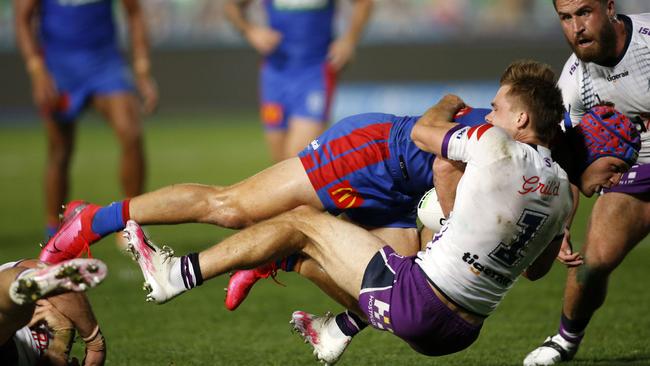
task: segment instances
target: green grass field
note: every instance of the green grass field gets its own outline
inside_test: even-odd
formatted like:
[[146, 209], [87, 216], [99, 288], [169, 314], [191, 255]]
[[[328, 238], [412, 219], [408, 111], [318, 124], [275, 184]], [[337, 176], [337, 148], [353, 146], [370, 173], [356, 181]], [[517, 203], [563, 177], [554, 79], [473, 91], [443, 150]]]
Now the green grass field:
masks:
[[[228, 312], [223, 306], [225, 279], [216, 279], [168, 304], [160, 306], [144, 303], [141, 274], [131, 259], [119, 251], [112, 236], [93, 247], [93, 254], [109, 265], [109, 276], [104, 284], [90, 292], [89, 296], [108, 342], [108, 365], [315, 365], [309, 347], [288, 330], [291, 311], [299, 309], [317, 313], [341, 310], [308, 282], [290, 274], [281, 274], [280, 279], [288, 287], [280, 287], [268, 280], [257, 286], [248, 300], [235, 313]], [[421, 357], [394, 336], [369, 329], [356, 337], [340, 364], [348, 365], [520, 365], [525, 354], [557, 329], [565, 272], [557, 263], [549, 275], [535, 284], [522, 279], [486, 323], [479, 339], [471, 348], [456, 355], [438, 358]], [[258, 171], [269, 164], [255, 115], [211, 117], [158, 117], [147, 122], [147, 147], [149, 166], [148, 190], [179, 182], [196, 182], [221, 185], [233, 183]], [[633, 252], [612, 277], [607, 302], [594, 318], [580, 352], [572, 365], [650, 365], [649, 280], [650, 245], [643, 243]], [[43, 233], [42, 168], [45, 153], [43, 132], [38, 124], [22, 126], [0, 126], [0, 262], [37, 256]], [[116, 144], [109, 128], [98, 122], [81, 124], [72, 174], [72, 198], [80, 198], [106, 204], [121, 197], [117, 182], [117, 157]], [[202, 249], [229, 235], [229, 231], [209, 226], [192, 224], [151, 228], [149, 232], [154, 241], [172, 246], [179, 253]], [[576, 244], [582, 241], [586, 215], [590, 202], [584, 200], [573, 233]]]

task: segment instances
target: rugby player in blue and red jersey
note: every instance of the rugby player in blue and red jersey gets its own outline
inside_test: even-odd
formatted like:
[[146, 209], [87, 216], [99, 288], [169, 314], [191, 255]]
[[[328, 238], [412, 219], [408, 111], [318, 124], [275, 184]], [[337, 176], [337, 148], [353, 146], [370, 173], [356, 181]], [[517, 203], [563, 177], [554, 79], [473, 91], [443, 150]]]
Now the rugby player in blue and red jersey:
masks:
[[113, 14], [113, 0], [15, 0], [17, 41], [23, 56], [31, 81], [34, 101], [44, 119], [48, 142], [48, 148], [45, 175], [46, 219], [49, 235], [53, 235], [57, 228], [60, 210], [67, 197], [69, 181], [68, 172], [74, 144], [75, 124], [86, 106], [91, 105], [105, 117], [115, 132], [121, 145], [121, 160], [120, 179], [124, 193], [130, 197], [142, 193], [145, 173], [140, 112], [134, 89], [134, 82], [143, 99], [145, 113], [151, 112], [155, 108], [158, 97], [156, 86], [150, 75], [150, 60], [142, 13], [138, 0], [122, 0], [130, 32], [133, 57], [134, 78], [121, 54]]
[[[307, 205], [337, 215], [343, 213], [352, 221], [369, 229], [405, 253], [413, 253], [420, 248], [416, 227], [416, 206], [421, 196], [433, 186], [433, 154], [417, 149], [409, 134], [419, 117], [400, 117], [388, 114], [372, 113], [348, 117], [334, 125], [320, 137], [312, 141], [300, 155], [280, 162], [239, 183], [226, 187], [191, 184], [177, 184], [103, 207], [75, 200], [67, 205], [61, 229], [48, 241], [39, 258], [47, 263], [55, 263], [81, 255], [88, 246], [104, 236], [123, 229], [129, 217], [142, 224], [207, 223], [229, 228], [242, 228], [302, 205]], [[483, 124], [487, 109], [475, 109], [458, 116], [458, 121], [467, 124]], [[437, 111], [441, 106], [437, 105], [430, 110]]]
[[306, 144], [323, 132], [328, 121], [337, 75], [353, 56], [358, 42], [370, 14], [372, 6], [372, 0], [355, 0], [346, 33], [334, 40], [335, 0], [262, 0], [268, 20], [268, 26], [255, 25], [247, 20], [245, 12], [252, 0], [228, 0], [225, 9], [227, 17], [253, 47], [264, 57], [259, 73], [259, 90], [261, 109], [261, 117], [265, 130], [265, 137], [273, 161], [277, 162], [294, 156], [303, 149]]

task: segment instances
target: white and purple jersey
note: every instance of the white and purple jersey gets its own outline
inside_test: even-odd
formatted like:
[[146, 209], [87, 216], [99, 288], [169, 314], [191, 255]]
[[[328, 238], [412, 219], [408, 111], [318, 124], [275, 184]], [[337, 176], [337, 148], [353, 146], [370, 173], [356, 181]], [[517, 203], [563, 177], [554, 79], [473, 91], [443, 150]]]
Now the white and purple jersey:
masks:
[[418, 253], [416, 261], [435, 285], [452, 300], [467, 310], [486, 316], [493, 311], [521, 273], [537, 258], [552, 240], [563, 233], [564, 225], [573, 205], [567, 173], [552, 160], [550, 150], [546, 147], [530, 145], [515, 141], [503, 130], [490, 124], [471, 127], [458, 126], [448, 132], [443, 143], [442, 156], [467, 163], [465, 172], [458, 185], [454, 207], [449, 219], [425, 250]]
[[629, 16], [621, 15], [617, 17], [625, 24], [627, 35], [625, 50], [623, 54], [614, 65], [603, 66], [592, 62], [583, 62], [574, 54], [567, 60], [557, 85], [562, 89], [565, 106], [569, 111], [573, 125], [578, 124], [583, 114], [588, 110], [602, 101], [613, 102], [618, 110], [632, 119], [638, 121], [642, 129], [642, 148], [637, 162], [647, 164], [650, 160], [650, 131], [648, 133], [650, 113], [650, 13]]

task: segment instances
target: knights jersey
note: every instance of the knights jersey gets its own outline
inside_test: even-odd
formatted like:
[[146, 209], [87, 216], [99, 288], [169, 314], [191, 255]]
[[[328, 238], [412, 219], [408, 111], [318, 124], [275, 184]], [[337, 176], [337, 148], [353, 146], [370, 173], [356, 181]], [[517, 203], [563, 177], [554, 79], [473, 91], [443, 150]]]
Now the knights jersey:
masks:
[[315, 65], [325, 61], [330, 44], [333, 38], [333, 23], [335, 8], [334, 0], [264, 0], [265, 7], [269, 22], [271, 28], [281, 33], [282, 37], [279, 46], [265, 59], [274, 67], [283, 69], [290, 68], [298, 68]]
[[632, 119], [637, 121], [641, 131], [642, 147], [638, 161], [642, 163], [650, 163], [650, 135], [648, 131], [650, 114], [650, 13], [626, 16], [618, 15], [619, 19], [625, 23], [628, 36], [624, 53], [614, 67], [602, 66], [592, 62], [584, 62], [579, 60], [574, 53], [566, 63], [557, 85], [562, 89], [565, 106], [569, 111], [573, 125], [577, 124], [584, 113], [589, 109], [602, 101], [613, 102], [618, 110]]
[[116, 31], [113, 16], [113, 0], [40, 0], [40, 38], [46, 54], [60, 52], [70, 52], [109, 47], [117, 47]]
[[566, 172], [552, 160], [550, 150], [544, 147], [531, 145], [515, 141], [503, 130], [490, 124], [471, 127], [458, 126], [448, 132], [443, 142], [442, 156], [451, 159], [466, 162], [466, 169], [458, 185], [454, 207], [449, 219], [424, 250], [418, 253], [416, 261], [435, 285], [452, 300], [462, 307], [475, 313], [487, 316], [494, 310], [521, 273], [538, 257], [552, 240], [563, 233], [564, 225], [572, 206], [570, 186]]

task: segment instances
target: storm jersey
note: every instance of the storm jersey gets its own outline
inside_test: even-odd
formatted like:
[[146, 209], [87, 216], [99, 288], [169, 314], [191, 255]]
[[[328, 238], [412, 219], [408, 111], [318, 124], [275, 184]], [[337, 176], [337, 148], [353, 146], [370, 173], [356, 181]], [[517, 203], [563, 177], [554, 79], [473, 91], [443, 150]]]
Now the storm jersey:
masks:
[[454, 209], [445, 225], [427, 246], [426, 250], [419, 252], [416, 261], [439, 290], [460, 306], [475, 313], [487, 316], [493, 311], [521, 273], [533, 262], [554, 238], [563, 233], [563, 228], [572, 206], [570, 187], [566, 172], [552, 160], [550, 150], [544, 147], [530, 145], [515, 141], [503, 130], [488, 123], [479, 126], [469, 127], [459, 126], [449, 131], [443, 143], [442, 157], [466, 162], [466, 170], [458, 185]]
[[64, 52], [111, 47], [117, 47], [116, 33], [113, 18], [113, 0], [40, 0], [40, 36], [46, 54], [53, 52]]
[[617, 109], [632, 119], [639, 121], [642, 131], [642, 147], [638, 161], [642, 163], [650, 163], [650, 135], [648, 131], [650, 114], [650, 12], [631, 16], [619, 15], [619, 19], [625, 23], [628, 37], [624, 54], [613, 67], [602, 66], [592, 62], [586, 63], [578, 59], [574, 53], [565, 65], [558, 84], [562, 91], [565, 107], [569, 110], [573, 125], [579, 123], [581, 116], [589, 109], [602, 101], [607, 101], [615, 103]]
[[269, 26], [283, 35], [279, 46], [267, 58], [267, 62], [277, 68], [299, 68], [314, 65], [325, 61], [329, 46], [333, 38], [334, 0], [265, 0], [264, 2], [269, 21]]

